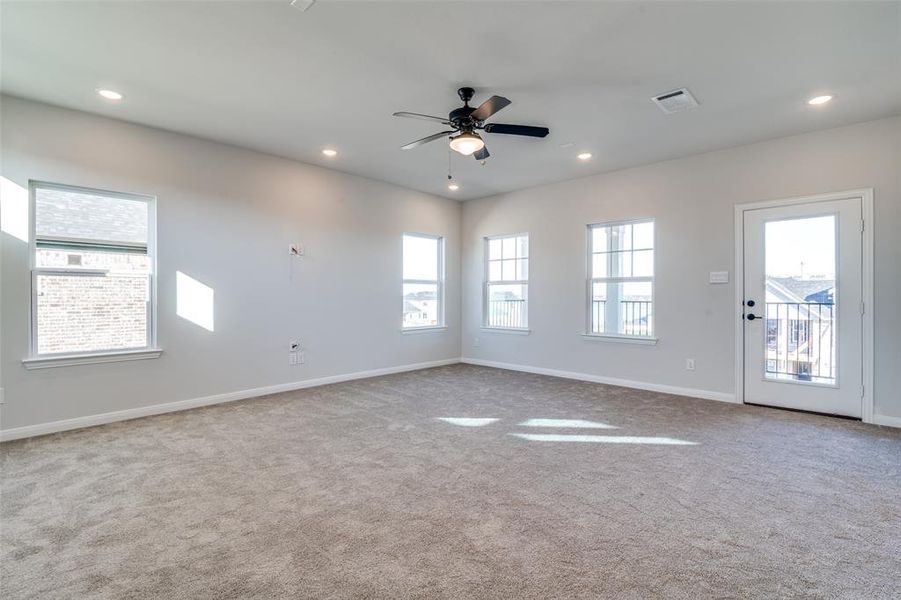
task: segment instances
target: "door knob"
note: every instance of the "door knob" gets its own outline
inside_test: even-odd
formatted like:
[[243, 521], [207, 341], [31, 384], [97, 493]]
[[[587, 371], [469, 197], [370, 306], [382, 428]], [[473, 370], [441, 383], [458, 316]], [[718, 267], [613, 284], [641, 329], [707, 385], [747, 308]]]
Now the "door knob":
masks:
[[749, 320], [762, 319], [763, 317], [752, 314], [747, 314], [749, 315], [746, 315], [747, 320]]
[[751, 307], [755, 306], [755, 301], [753, 300], [749, 300], [746, 302], [747, 306]]

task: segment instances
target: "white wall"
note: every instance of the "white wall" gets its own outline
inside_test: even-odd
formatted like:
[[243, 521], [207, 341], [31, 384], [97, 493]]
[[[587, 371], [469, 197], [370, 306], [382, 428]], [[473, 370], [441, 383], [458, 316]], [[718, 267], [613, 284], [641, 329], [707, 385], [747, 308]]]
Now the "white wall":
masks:
[[[181, 135], [2, 96], [2, 176], [25, 189], [30, 179], [154, 195], [158, 197], [158, 341], [164, 352], [160, 359], [28, 371], [20, 364], [28, 349], [30, 280], [27, 244], [6, 232], [2, 233], [2, 344], [3, 430], [19, 427], [345, 373], [456, 358], [460, 350], [460, 203], [371, 180]], [[401, 334], [401, 236], [404, 230], [446, 236], [447, 299], [445, 332], [410, 335]], [[215, 332], [210, 332], [175, 315], [175, 272], [179, 270], [215, 289]], [[299, 337], [306, 349], [306, 365], [288, 366], [288, 342]], [[304, 242], [307, 257], [292, 264], [287, 252], [288, 244]]]
[[[465, 203], [463, 213], [463, 327], [462, 350], [464, 357], [707, 391], [713, 396], [734, 395], [734, 204], [870, 187], [875, 188], [875, 227], [876, 415], [901, 418], [901, 148], [901, 118], [895, 118], [817, 132], [524, 190]], [[593, 222], [655, 217], [657, 233], [656, 325], [659, 342], [655, 347], [583, 340], [585, 317], [585, 225]], [[530, 233], [530, 336], [481, 333], [483, 236], [520, 232]], [[708, 285], [708, 271], [730, 270], [730, 285]], [[696, 372], [685, 371], [685, 358], [696, 359]]]

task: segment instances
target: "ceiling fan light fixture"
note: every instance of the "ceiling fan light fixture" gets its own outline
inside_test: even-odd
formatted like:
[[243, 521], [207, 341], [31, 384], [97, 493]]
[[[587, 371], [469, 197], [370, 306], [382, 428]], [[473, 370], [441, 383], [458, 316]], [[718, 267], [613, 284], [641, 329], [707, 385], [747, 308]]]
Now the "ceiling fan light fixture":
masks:
[[465, 156], [469, 156], [483, 148], [486, 145], [479, 135], [471, 132], [464, 132], [459, 135], [450, 138], [450, 147], [455, 151]]

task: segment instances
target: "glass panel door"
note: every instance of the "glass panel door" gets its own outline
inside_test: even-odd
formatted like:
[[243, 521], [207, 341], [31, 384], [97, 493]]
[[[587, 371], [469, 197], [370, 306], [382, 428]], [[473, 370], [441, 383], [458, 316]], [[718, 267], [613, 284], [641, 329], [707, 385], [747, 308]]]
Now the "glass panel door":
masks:
[[861, 198], [843, 199], [748, 210], [743, 213], [744, 234], [743, 255], [743, 397], [745, 402], [857, 417], [861, 416], [863, 331], [861, 311], [862, 289], [861, 261], [862, 255]]

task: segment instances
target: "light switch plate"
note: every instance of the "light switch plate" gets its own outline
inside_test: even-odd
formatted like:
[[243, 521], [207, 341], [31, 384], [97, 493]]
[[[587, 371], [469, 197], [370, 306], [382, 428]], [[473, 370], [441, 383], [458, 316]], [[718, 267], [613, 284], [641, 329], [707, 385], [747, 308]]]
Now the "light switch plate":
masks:
[[710, 271], [709, 274], [709, 283], [714, 284], [723, 284], [729, 282], [729, 271]]

